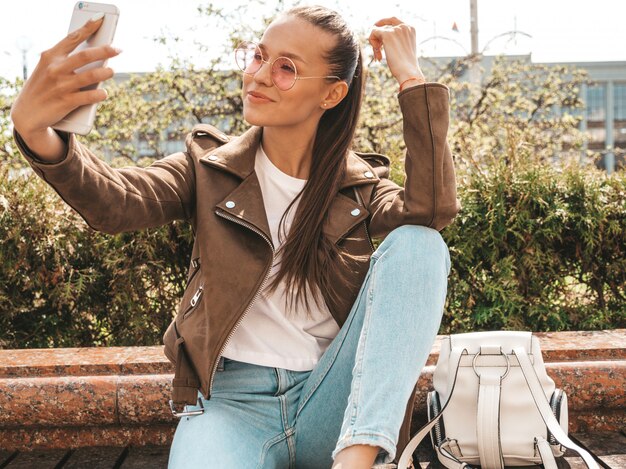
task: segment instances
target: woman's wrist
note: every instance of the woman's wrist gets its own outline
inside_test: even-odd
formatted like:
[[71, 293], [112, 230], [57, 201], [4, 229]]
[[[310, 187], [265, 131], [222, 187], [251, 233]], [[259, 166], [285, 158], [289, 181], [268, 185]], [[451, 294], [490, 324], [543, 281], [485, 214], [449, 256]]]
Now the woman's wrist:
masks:
[[65, 158], [67, 151], [67, 146], [65, 142], [51, 127], [45, 129], [33, 131], [27, 131], [24, 135], [16, 128], [23, 141], [27, 146], [36, 156], [39, 160], [48, 164], [52, 164], [60, 162]]
[[399, 91], [402, 91], [407, 88], [425, 83], [426, 79], [422, 73], [418, 73], [416, 74], [404, 77], [398, 80], [399, 82]]

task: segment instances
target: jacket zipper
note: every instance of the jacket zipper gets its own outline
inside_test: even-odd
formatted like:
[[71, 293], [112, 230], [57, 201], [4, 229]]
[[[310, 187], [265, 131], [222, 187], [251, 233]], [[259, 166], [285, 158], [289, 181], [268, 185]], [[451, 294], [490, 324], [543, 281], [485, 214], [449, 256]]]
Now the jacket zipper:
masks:
[[203, 285], [200, 285], [194, 294], [190, 301], [190, 305], [183, 314], [183, 321], [195, 308], [195, 307], [199, 300], [202, 295], [203, 289]]
[[186, 283], [187, 287], [189, 285], [195, 276], [198, 272], [200, 267], [199, 257], [197, 258], [192, 259], [191, 263], [192, 265], [193, 271]]
[[[369, 243], [372, 251], [373, 252], [376, 250], [373, 244], [367, 228], [367, 219], [364, 219], [363, 221], [366, 234]], [[365, 208], [359, 193], [356, 187], [354, 187], [355, 195], [357, 199], [357, 203]]]
[[[218, 358], [219, 358], [234, 333], [234, 332], [260, 293], [263, 289], [271, 271], [271, 268], [273, 264], [275, 251], [271, 240], [264, 234], [254, 226], [237, 218], [215, 209], [216, 214], [222, 217], [239, 224], [248, 228], [260, 235], [268, 244], [272, 251], [272, 261], [269, 268], [266, 271], [265, 276], [261, 285], [233, 328], [231, 330], [226, 340], [222, 346], [218, 354]], [[215, 361], [210, 377], [209, 390], [209, 396], [211, 395], [213, 382], [217, 367], [219, 363], [219, 359]]]

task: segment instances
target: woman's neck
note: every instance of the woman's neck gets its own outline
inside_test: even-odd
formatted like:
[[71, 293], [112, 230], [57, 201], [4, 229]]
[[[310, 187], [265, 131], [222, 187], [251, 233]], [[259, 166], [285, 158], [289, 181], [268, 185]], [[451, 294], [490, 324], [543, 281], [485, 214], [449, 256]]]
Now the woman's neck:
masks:
[[301, 179], [308, 179], [312, 160], [313, 146], [317, 128], [309, 129], [301, 126], [299, 127], [264, 127], [261, 142], [265, 153], [272, 163], [283, 172], [293, 177]]

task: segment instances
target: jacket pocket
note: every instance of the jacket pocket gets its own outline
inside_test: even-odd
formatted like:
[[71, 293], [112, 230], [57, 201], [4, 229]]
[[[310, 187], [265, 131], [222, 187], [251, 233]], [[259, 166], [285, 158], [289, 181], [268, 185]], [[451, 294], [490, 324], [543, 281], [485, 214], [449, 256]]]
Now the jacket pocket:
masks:
[[184, 321], [197, 307], [202, 297], [204, 287], [203, 285], [199, 285], [192, 296], [182, 312], [182, 320]]
[[202, 295], [203, 287], [201, 284], [201, 275], [199, 275], [201, 269], [200, 256], [192, 259], [186, 282], [186, 284], [183, 296], [178, 306], [177, 314], [168, 327], [163, 336], [164, 350], [165, 355], [172, 363], [176, 364], [177, 354], [177, 348], [175, 345], [177, 338], [175, 330], [176, 324], [180, 325], [183, 320], [196, 309]]
[[190, 314], [194, 311], [201, 298], [203, 289], [202, 281], [200, 272], [201, 270], [201, 265], [200, 258], [196, 257], [191, 260], [190, 272], [188, 276], [184, 293], [180, 304], [178, 313], [180, 317], [178, 318], [181, 322]]

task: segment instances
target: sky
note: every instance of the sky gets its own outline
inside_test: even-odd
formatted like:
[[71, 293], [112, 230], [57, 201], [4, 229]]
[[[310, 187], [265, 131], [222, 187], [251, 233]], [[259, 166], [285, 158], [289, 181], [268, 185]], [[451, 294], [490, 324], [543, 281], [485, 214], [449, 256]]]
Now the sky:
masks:
[[[478, 0], [479, 49], [487, 55], [506, 54], [531, 54], [532, 62], [621, 61], [626, 61], [626, 2], [619, 0], [594, 0], [592, 4], [577, 0]], [[242, 22], [235, 24], [216, 24], [198, 13], [197, 6], [209, 4], [200, 0], [111, 0], [121, 10], [114, 43], [124, 51], [107, 64], [117, 72], [142, 72], [154, 70], [158, 65], [168, 66], [168, 55], [177, 55], [191, 59], [200, 67], [211, 54], [218, 54], [229, 35], [243, 24], [253, 24], [263, 11], [260, 7], [242, 9]], [[419, 54], [424, 57], [464, 55], [471, 50], [469, 0], [411, 0], [371, 1], [311, 0], [307, 2], [325, 5], [340, 12], [356, 32], [366, 32], [381, 18], [395, 16], [416, 28]], [[75, 0], [0, 0], [0, 76], [11, 79], [22, 75], [23, 54], [19, 48], [26, 49], [26, 62], [30, 73], [37, 63], [41, 52], [53, 46], [66, 35]], [[168, 47], [155, 43], [153, 38], [160, 35], [179, 36], [180, 40]], [[216, 0], [212, 3], [217, 7], [231, 8], [249, 3], [243, 0]], [[287, 8], [294, 3], [289, 0], [266, 0], [269, 10], [281, 3]], [[194, 47], [194, 41], [210, 46], [206, 51], [200, 52]], [[521, 32], [514, 36], [504, 34], [515, 30]], [[455, 23], [458, 31], [452, 30]]]

